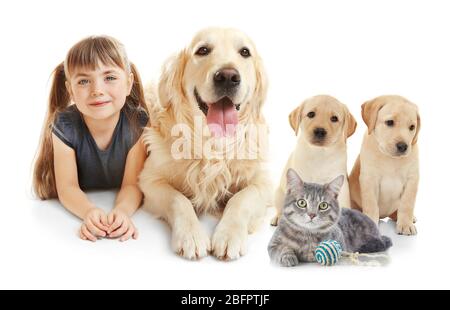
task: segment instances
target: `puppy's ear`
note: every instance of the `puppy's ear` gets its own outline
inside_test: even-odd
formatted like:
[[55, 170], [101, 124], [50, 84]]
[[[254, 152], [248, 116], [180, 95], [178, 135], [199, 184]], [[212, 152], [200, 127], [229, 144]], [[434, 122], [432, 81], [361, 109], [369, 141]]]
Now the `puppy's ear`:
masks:
[[378, 114], [378, 112], [384, 105], [384, 103], [380, 100], [376, 98], [375, 99], [365, 102], [361, 107], [361, 111], [362, 117], [364, 121], [368, 128], [368, 133], [371, 134], [371, 133], [375, 127], [376, 122]]
[[347, 138], [354, 134], [355, 131], [357, 126], [357, 123], [355, 119], [351, 113], [350, 113], [349, 109], [345, 106], [344, 111], [345, 109], [344, 131], [346, 135], [346, 139]]
[[289, 115], [289, 121], [291, 126], [296, 134], [297, 136], [299, 127], [301, 120], [301, 116], [303, 111], [304, 103], [302, 103], [302, 104], [292, 111]]
[[417, 122], [415, 135], [412, 142], [413, 145], [417, 143], [418, 137], [419, 132], [421, 125], [420, 115], [418, 111], [417, 112]]
[[167, 108], [173, 100], [179, 102], [186, 98], [183, 87], [182, 82], [184, 74], [185, 67], [187, 60], [187, 54], [185, 50], [183, 50], [177, 54], [170, 57], [164, 64], [158, 87], [159, 96], [161, 105], [163, 108]]

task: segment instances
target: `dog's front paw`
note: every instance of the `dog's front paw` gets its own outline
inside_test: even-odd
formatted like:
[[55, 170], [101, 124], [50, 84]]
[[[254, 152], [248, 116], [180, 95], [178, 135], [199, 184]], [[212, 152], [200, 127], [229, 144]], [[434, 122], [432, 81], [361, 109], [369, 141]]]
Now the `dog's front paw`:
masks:
[[417, 233], [417, 231], [415, 225], [414, 226], [413, 222], [404, 222], [398, 221], [397, 223], [396, 230], [398, 234], [405, 235], [416, 235]]
[[286, 267], [292, 267], [298, 265], [299, 263], [297, 256], [293, 253], [285, 253], [280, 256], [280, 260], [279, 262], [281, 266]]
[[185, 258], [193, 260], [194, 259], [198, 259], [206, 256], [211, 249], [211, 245], [209, 237], [204, 231], [201, 227], [199, 223], [191, 225], [185, 224], [178, 224], [176, 228], [172, 231], [172, 247], [175, 252], [179, 255]]
[[213, 254], [218, 258], [224, 260], [231, 260], [236, 259], [244, 255], [247, 251], [247, 229], [244, 225], [237, 223], [228, 223], [220, 222], [218, 225], [212, 238], [212, 244]]

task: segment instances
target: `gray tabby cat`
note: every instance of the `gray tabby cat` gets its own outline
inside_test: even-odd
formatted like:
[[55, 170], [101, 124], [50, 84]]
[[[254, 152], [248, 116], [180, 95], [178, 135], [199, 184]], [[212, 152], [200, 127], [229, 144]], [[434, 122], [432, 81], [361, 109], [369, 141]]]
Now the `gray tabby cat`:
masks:
[[343, 251], [352, 252], [368, 253], [386, 251], [392, 244], [391, 239], [385, 236], [381, 236], [377, 226], [369, 217], [358, 211], [346, 208], [341, 210], [338, 203], [337, 197], [344, 180], [344, 176], [340, 176], [329, 183], [322, 185], [311, 183], [304, 183], [299, 176], [293, 169], [288, 169], [287, 174], [287, 192], [284, 205], [278, 226], [268, 246], [269, 255], [273, 261], [283, 266], [294, 266], [302, 262], [315, 262], [314, 254], [316, 246], [322, 241], [329, 239], [337, 240], [342, 246]]

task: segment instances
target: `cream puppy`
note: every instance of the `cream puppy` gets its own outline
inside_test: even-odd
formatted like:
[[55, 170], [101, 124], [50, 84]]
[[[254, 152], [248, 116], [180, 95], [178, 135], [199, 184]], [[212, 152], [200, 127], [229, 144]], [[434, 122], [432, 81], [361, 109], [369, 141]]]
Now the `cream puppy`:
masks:
[[380, 218], [390, 217], [397, 222], [397, 233], [407, 235], [413, 235], [417, 233], [414, 224], [414, 207], [419, 178], [419, 171], [417, 139], [420, 127], [420, 118], [417, 106], [403, 97], [390, 95], [378, 97], [362, 105], [362, 117], [368, 128], [363, 140], [360, 154], [355, 163], [349, 179], [353, 207], [361, 210], [377, 223]]
[[[279, 216], [283, 205], [286, 192], [286, 173], [289, 168], [296, 170], [304, 181], [322, 184], [329, 182], [338, 176], [343, 175], [347, 176], [347, 162], [346, 139], [354, 133], [357, 125], [355, 120], [346, 106], [333, 97], [325, 95], [319, 95], [306, 100], [289, 115], [289, 119], [291, 126], [296, 133], [297, 137], [297, 144], [290, 156], [282, 174], [280, 184], [275, 193], [274, 202], [277, 213], [275, 217], [272, 221], [272, 225], [277, 225]], [[346, 177], [338, 198], [341, 207], [350, 207], [350, 200], [348, 182]]]

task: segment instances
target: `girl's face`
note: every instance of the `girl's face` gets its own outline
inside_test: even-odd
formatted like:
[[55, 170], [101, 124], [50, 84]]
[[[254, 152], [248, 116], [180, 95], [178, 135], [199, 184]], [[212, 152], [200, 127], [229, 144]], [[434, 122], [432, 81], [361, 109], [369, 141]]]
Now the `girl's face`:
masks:
[[130, 94], [133, 82], [133, 77], [132, 73], [128, 74], [124, 70], [119, 67], [100, 63], [97, 69], [93, 70], [82, 68], [76, 68], [71, 72], [69, 80], [66, 82], [66, 86], [71, 96], [79, 111], [85, 116], [95, 119], [106, 119], [118, 113], [125, 104], [126, 97]]

